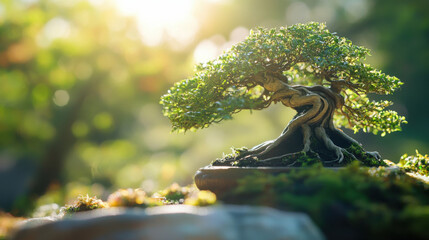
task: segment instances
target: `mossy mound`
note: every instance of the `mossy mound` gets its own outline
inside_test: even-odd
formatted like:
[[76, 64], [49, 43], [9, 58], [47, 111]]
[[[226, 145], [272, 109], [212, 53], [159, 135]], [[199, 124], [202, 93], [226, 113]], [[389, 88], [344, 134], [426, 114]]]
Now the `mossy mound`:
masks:
[[95, 197], [89, 197], [88, 195], [84, 196], [82, 195], [78, 197], [78, 199], [71, 205], [67, 205], [63, 208], [60, 210], [66, 215], [72, 214], [74, 213], [88, 211], [96, 209], [104, 208], [108, 207], [108, 204], [107, 204], [101, 200], [94, 196]]
[[337, 172], [321, 166], [303, 169], [286, 174], [270, 175], [261, 173], [246, 177], [239, 181], [239, 186], [223, 198], [226, 203], [239, 204], [261, 205], [268, 206], [288, 211], [306, 212], [319, 226], [329, 239], [429, 239], [429, 233], [427, 229], [429, 225], [429, 189], [427, 185], [411, 177], [404, 170], [389, 171], [382, 167], [378, 168], [370, 168], [362, 167], [358, 164], [353, 164]]

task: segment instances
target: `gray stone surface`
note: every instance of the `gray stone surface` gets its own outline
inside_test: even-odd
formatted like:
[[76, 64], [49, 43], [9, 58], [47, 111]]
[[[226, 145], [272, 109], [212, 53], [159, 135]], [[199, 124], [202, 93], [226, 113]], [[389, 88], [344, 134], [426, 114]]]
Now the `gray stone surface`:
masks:
[[183, 205], [173, 205], [151, 208], [146, 210], [121, 208], [101, 209], [74, 215], [75, 216], [55, 221], [47, 221], [42, 223], [36, 219], [23, 224], [13, 237], [12, 240], [52, 240], [56, 239], [69, 240], [127, 240], [150, 239], [187, 239], [230, 240], [277, 239], [300, 240], [318, 240], [324, 238], [318, 229], [307, 215], [298, 213], [284, 212], [265, 207], [235, 206], [194, 207]]

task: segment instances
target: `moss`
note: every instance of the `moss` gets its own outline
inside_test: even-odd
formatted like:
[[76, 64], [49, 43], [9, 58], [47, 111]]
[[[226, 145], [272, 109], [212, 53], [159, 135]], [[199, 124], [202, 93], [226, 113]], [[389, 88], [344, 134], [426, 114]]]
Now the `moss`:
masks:
[[429, 239], [429, 232], [425, 228], [429, 222], [429, 192], [428, 185], [410, 177], [403, 170], [393, 171], [386, 170], [384, 167], [374, 168], [361, 167], [360, 163], [354, 163], [344, 169], [336, 171], [320, 166], [302, 169], [285, 174], [281, 174], [274, 176], [261, 173], [241, 179], [237, 188], [228, 194], [224, 198], [225, 203], [239, 204], [262, 205], [278, 208], [283, 210], [305, 212], [316, 222], [329, 239]]
[[162, 191], [157, 193], [164, 198], [163, 203], [165, 205], [177, 204], [181, 204], [197, 206], [207, 206], [215, 204], [217, 203], [216, 195], [210, 191], [204, 190], [201, 191], [197, 189], [195, 185], [190, 185], [182, 187], [176, 183], [173, 183], [172, 185]]
[[[313, 166], [318, 164], [322, 164], [322, 162], [318, 154], [312, 151], [311, 151], [307, 153], [303, 152], [300, 154], [296, 160], [294, 165], [292, 166], [299, 167], [304, 167]], [[287, 161], [286, 158], [285, 161]]]
[[100, 208], [115, 207], [134, 207], [145, 208], [165, 205], [180, 204], [185, 204], [197, 206], [204, 206], [211, 205], [216, 203], [216, 197], [211, 191], [200, 191], [193, 185], [183, 187], [175, 183], [174, 183], [167, 188], [154, 194], [150, 195], [141, 189], [119, 189], [108, 196], [107, 203], [95, 197], [83, 196], [79, 196], [76, 202], [71, 205], [67, 205], [61, 209], [61, 215], [69, 215], [78, 212], [88, 211]]
[[185, 200], [184, 203], [184, 204], [188, 205], [197, 206], [206, 206], [213, 205], [216, 203], [217, 199], [215, 194], [210, 191], [204, 190], [196, 192], [194, 194], [190, 195], [190, 197]]
[[[243, 159], [242, 160], [241, 158], [247, 154], [249, 150], [245, 147], [239, 148], [231, 147], [232, 153], [224, 155], [223, 158], [219, 158], [215, 160], [211, 163], [211, 165], [216, 166], [251, 166], [256, 164], [257, 160], [256, 158], [250, 159], [251, 158]], [[237, 159], [240, 159], [240, 161]]]
[[164, 198], [163, 202], [165, 203], [163, 204], [182, 204], [189, 195], [194, 189], [191, 189], [193, 188], [188, 186], [186, 187], [181, 187], [178, 183], [174, 183], [167, 188], [159, 192], [158, 193]]
[[422, 175], [429, 175], [429, 158], [427, 154], [425, 155], [420, 154], [417, 149], [416, 151], [416, 155], [412, 155], [408, 156], [409, 155], [405, 154], [401, 157], [399, 162], [398, 165], [403, 168], [408, 172], [415, 172]]
[[60, 211], [66, 215], [72, 214], [78, 212], [82, 212], [101, 208], [105, 208], [109, 205], [96, 197], [89, 197], [87, 194], [86, 196], [80, 195], [75, 203], [71, 205], [67, 205], [63, 208]]
[[274, 167], [287, 167], [291, 166], [296, 167], [307, 167], [321, 164], [326, 167], [343, 167], [357, 161], [363, 166], [371, 167], [388, 166], [385, 162], [376, 158], [364, 150], [360, 145], [354, 143], [343, 150], [344, 158], [341, 163], [322, 160], [325, 159], [336, 159], [337, 157], [334, 152], [328, 151], [320, 141], [316, 138], [311, 138], [311, 142], [310, 151], [306, 152], [297, 152], [284, 157], [272, 160], [268, 162], [260, 160], [256, 157], [251, 157], [243, 158], [248, 152], [247, 148], [232, 148], [232, 153], [225, 156], [221, 159], [217, 159], [210, 164], [213, 166], [226, 166], [249, 167], [269, 166]]
[[[365, 151], [360, 145], [353, 143], [350, 147], [346, 148], [347, 152], [348, 152], [354, 155], [357, 159], [357, 160], [361, 162], [363, 166], [372, 167], [377, 167], [382, 166], [386, 167], [387, 165], [385, 162], [380, 160], [376, 158], [372, 155]], [[351, 157], [349, 156], [348, 156], [349, 158]]]
[[160, 199], [148, 197], [145, 192], [141, 189], [134, 189], [128, 188], [130, 189], [120, 189], [113, 193], [109, 195], [108, 199], [108, 203], [110, 207], [139, 207], [144, 208], [162, 205], [162, 203]]

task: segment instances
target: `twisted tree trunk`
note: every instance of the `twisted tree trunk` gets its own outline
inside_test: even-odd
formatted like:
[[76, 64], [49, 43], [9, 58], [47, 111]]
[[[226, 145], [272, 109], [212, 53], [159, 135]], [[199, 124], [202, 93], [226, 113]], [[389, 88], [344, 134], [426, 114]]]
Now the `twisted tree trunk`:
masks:
[[[366, 155], [365, 158], [371, 158], [379, 161], [380, 157], [378, 153], [374, 152], [365, 152], [357, 141], [347, 135], [340, 130], [334, 127], [333, 120], [333, 116], [335, 109], [343, 107], [344, 101], [343, 97], [337, 92], [335, 88], [329, 88], [321, 86], [313, 86], [309, 87], [301, 86], [290, 86], [282, 81], [270, 79], [264, 83], [264, 88], [273, 92], [272, 100], [276, 102], [280, 102], [284, 105], [295, 109], [297, 113], [278, 138], [258, 145], [249, 150], [242, 151], [236, 156], [221, 160], [214, 163], [214, 165], [232, 165], [238, 161], [250, 163], [257, 161], [257, 165], [274, 165], [278, 164], [282, 165], [293, 166], [298, 158], [304, 154], [311, 153], [325, 164], [339, 165], [347, 158], [348, 161], [358, 159], [363, 157], [358, 155]], [[353, 146], [360, 151], [349, 151]]]

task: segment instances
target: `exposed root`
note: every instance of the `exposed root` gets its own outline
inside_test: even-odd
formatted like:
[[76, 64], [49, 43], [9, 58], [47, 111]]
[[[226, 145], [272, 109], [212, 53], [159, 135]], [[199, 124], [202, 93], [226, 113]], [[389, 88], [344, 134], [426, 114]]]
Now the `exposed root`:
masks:
[[327, 149], [332, 151], [336, 154], [337, 158], [333, 162], [338, 161], [336, 162], [341, 163], [344, 159], [343, 149], [335, 145], [332, 141], [327, 135], [325, 129], [322, 127], [316, 127], [315, 130], [316, 137], [324, 143]]
[[354, 160], [358, 160], [356, 156], [352, 153], [350, 152], [346, 149], [342, 148], [342, 152], [346, 154], [348, 154], [348, 156], [349, 156]]
[[311, 140], [311, 128], [306, 124], [305, 123], [302, 127], [303, 135], [303, 146], [304, 144], [303, 152], [307, 152], [310, 151], [310, 147], [311, 143], [310, 138]]
[[271, 140], [264, 142], [250, 149], [250, 150], [246, 153], [250, 155], [251, 154], [253, 155], [258, 154], [262, 152], [273, 143], [276, 140]]
[[370, 155], [376, 159], [378, 160], [382, 160], [381, 156], [378, 152], [375, 151], [371, 152], [365, 152]]

